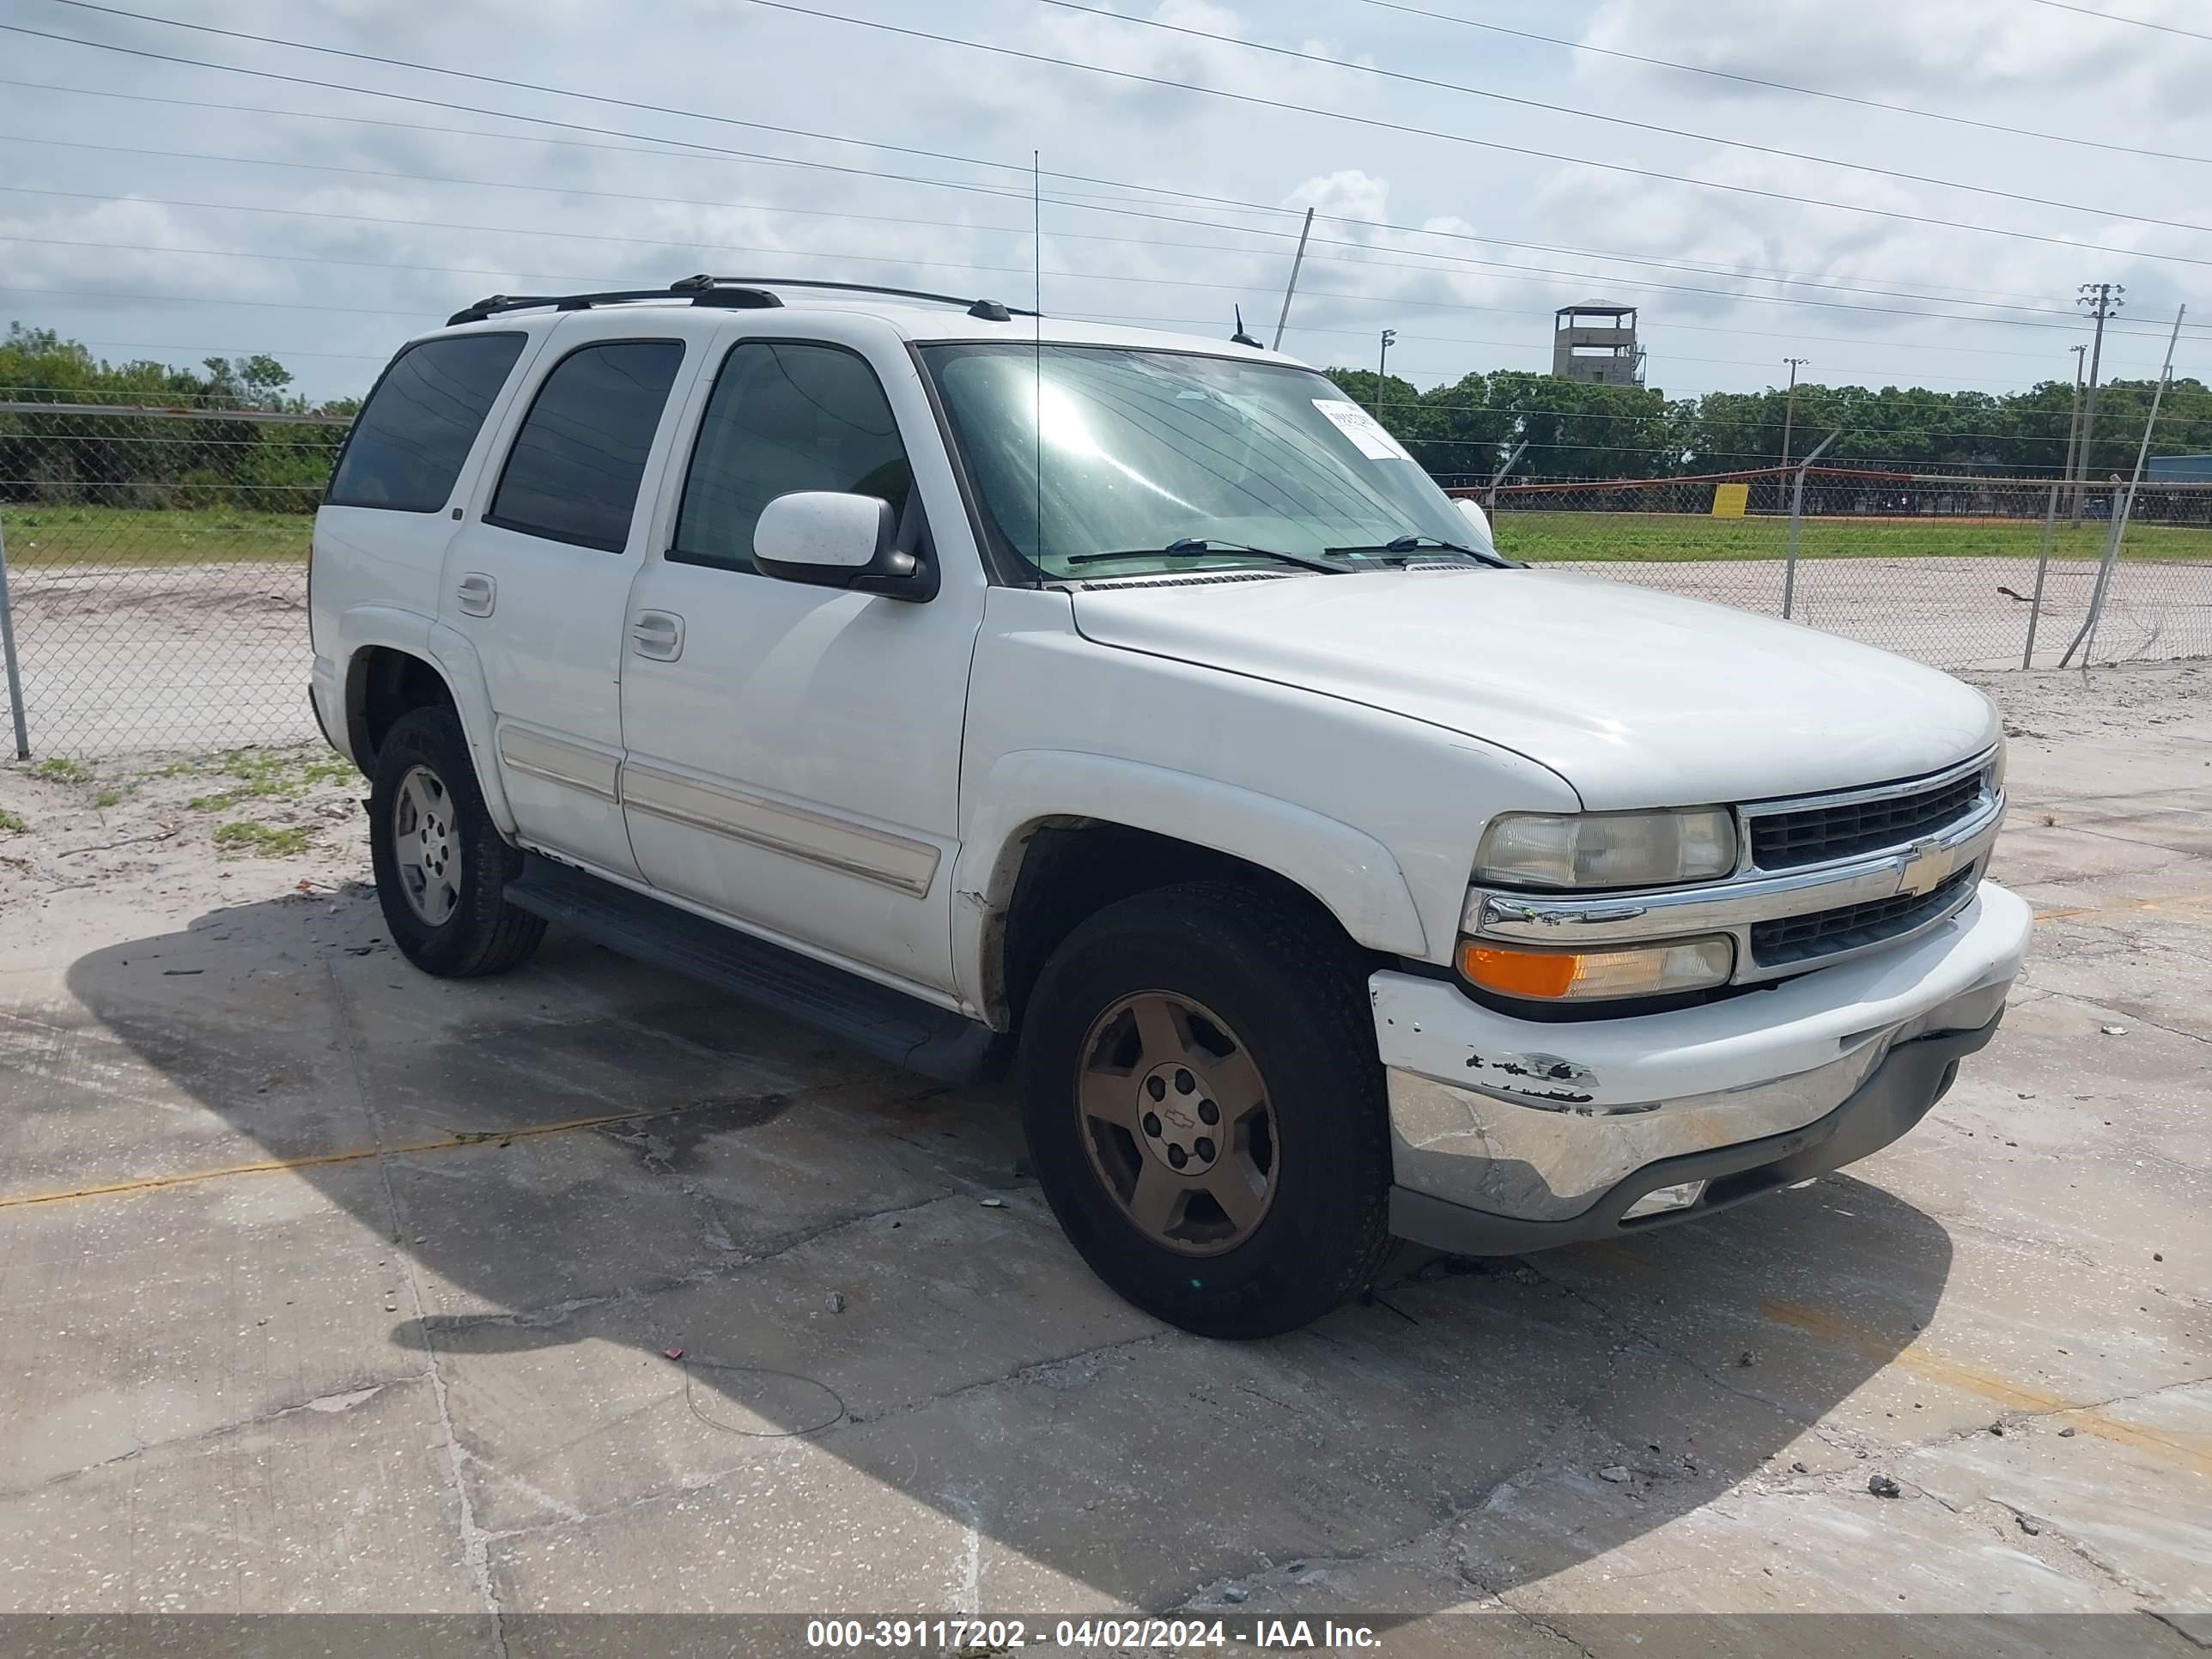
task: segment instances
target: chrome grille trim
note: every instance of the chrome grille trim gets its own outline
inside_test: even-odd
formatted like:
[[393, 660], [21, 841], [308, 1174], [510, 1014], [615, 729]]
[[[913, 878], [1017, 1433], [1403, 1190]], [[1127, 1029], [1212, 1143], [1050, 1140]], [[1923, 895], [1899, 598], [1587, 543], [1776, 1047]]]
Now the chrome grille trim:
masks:
[[[1987, 780], [1999, 752], [1993, 747], [1968, 760], [1920, 776], [1857, 788], [1747, 803], [1736, 807], [1740, 854], [1739, 873], [1771, 872], [1843, 863], [1865, 854], [1904, 846], [1930, 835], [1944, 833], [1969, 811], [1994, 798]], [[1919, 798], [1935, 799], [1978, 777], [1981, 789], [1966, 794], [1954, 812], [1908, 830], [1824, 856], [1763, 860], [1759, 852], [1763, 827], [1821, 815], [1873, 808], [1875, 813]]]

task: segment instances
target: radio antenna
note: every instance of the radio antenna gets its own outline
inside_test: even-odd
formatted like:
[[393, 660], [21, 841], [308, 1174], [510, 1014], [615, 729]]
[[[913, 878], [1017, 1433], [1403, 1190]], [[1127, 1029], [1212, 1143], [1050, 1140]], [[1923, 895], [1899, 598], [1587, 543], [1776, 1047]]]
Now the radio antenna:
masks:
[[1042, 246], [1041, 151], [1033, 149], [1033, 417], [1036, 447], [1036, 491], [1035, 511], [1036, 557], [1039, 585], [1042, 585], [1045, 529], [1042, 510], [1044, 451], [1042, 381]]

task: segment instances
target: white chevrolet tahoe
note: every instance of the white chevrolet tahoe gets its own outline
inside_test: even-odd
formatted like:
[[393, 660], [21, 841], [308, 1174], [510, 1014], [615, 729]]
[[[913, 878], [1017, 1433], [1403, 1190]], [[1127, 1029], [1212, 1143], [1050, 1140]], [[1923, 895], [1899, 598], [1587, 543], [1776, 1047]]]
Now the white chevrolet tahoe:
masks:
[[1472, 1255], [1620, 1237], [1717, 1210], [1862, 1158], [1911, 1128], [1996, 1029], [2030, 929], [2027, 906], [1982, 878], [2004, 807], [2002, 724], [1987, 698], [1939, 672], [1800, 626], [1510, 562], [1368, 415], [1314, 370], [1253, 344], [1043, 320], [997, 304], [843, 285], [698, 277], [647, 292], [484, 300], [399, 351], [356, 421], [315, 525], [312, 567], [313, 701], [325, 732], [368, 774], [374, 870], [393, 940], [426, 972], [458, 977], [513, 969], [553, 921], [641, 957], [672, 963], [921, 1072], [965, 1079], [1011, 1060], [1037, 1180], [1076, 1249], [1131, 1302], [1194, 1332], [1248, 1337], [1297, 1327], [1367, 1284], [1393, 1235]]

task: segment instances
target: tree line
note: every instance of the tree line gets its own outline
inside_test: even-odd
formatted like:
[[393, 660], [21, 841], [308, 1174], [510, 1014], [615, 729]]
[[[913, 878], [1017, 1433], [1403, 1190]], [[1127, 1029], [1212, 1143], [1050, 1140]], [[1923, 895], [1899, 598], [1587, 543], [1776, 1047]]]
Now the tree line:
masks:
[[[0, 349], [0, 400], [21, 403], [125, 404], [329, 416], [329, 424], [169, 420], [87, 414], [0, 413], [0, 499], [146, 507], [222, 505], [311, 511], [356, 397], [313, 404], [290, 392], [293, 375], [275, 356], [208, 357], [195, 369], [143, 359], [112, 364], [53, 331], [11, 324]], [[1774, 466], [1783, 459], [1786, 394], [1780, 389], [1671, 398], [1658, 388], [1594, 386], [1522, 371], [1477, 372], [1425, 392], [1400, 377], [1341, 367], [1328, 372], [1346, 395], [1373, 411], [1425, 468], [1448, 483], [1485, 483], [1517, 444], [1528, 445], [1511, 475], [1515, 480], [1662, 478]], [[1901, 471], [1968, 471], [2055, 477], [2063, 464], [2075, 388], [2053, 380], [2014, 394], [1800, 384], [1790, 427], [1790, 457], [1800, 459], [1832, 431], [1842, 433], [1822, 461]], [[2155, 383], [2123, 379], [2101, 387], [2087, 470], [2093, 479], [2130, 470]], [[2190, 377], [2168, 386], [2152, 448], [2158, 453], [2212, 453], [2212, 388]]]
[[0, 348], [0, 403], [65, 405], [136, 405], [212, 412], [246, 411], [327, 416], [329, 420], [286, 423], [66, 412], [0, 412], [0, 501], [146, 507], [216, 507], [312, 512], [358, 398], [313, 404], [289, 392], [294, 376], [276, 358], [263, 354], [234, 359], [210, 356], [195, 370], [143, 359], [112, 364], [53, 331], [11, 324]]
[[[1379, 385], [1374, 371], [1337, 368], [1328, 372], [1347, 395], [1371, 410], [1430, 471], [1449, 483], [1485, 482], [1519, 442], [1528, 445], [1510, 476], [1516, 480], [1664, 477], [1771, 467], [1782, 462], [1787, 396], [1783, 389], [1671, 398], [1658, 388], [1600, 386], [1520, 371], [1478, 372], [1424, 392], [1397, 375]], [[1801, 459], [1832, 431], [1840, 434], [1820, 463], [1903, 471], [1987, 471], [2044, 477], [2062, 476], [2074, 397], [2071, 383], [2052, 380], [2016, 394], [1799, 384], [1790, 434], [1791, 459]], [[2100, 386], [2087, 463], [2091, 478], [2131, 471], [2156, 382], [2122, 380]], [[2168, 386], [2151, 447], [2155, 454], [2212, 452], [2212, 387], [2189, 377]]]

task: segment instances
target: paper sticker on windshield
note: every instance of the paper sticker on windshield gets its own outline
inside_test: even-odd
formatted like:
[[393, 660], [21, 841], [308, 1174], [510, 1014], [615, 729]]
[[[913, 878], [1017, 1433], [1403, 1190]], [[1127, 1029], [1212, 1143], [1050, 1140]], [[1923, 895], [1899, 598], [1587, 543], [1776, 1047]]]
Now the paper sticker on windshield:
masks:
[[1367, 410], [1347, 399], [1312, 399], [1313, 406], [1345, 434], [1367, 459], [1413, 459], [1399, 442]]

